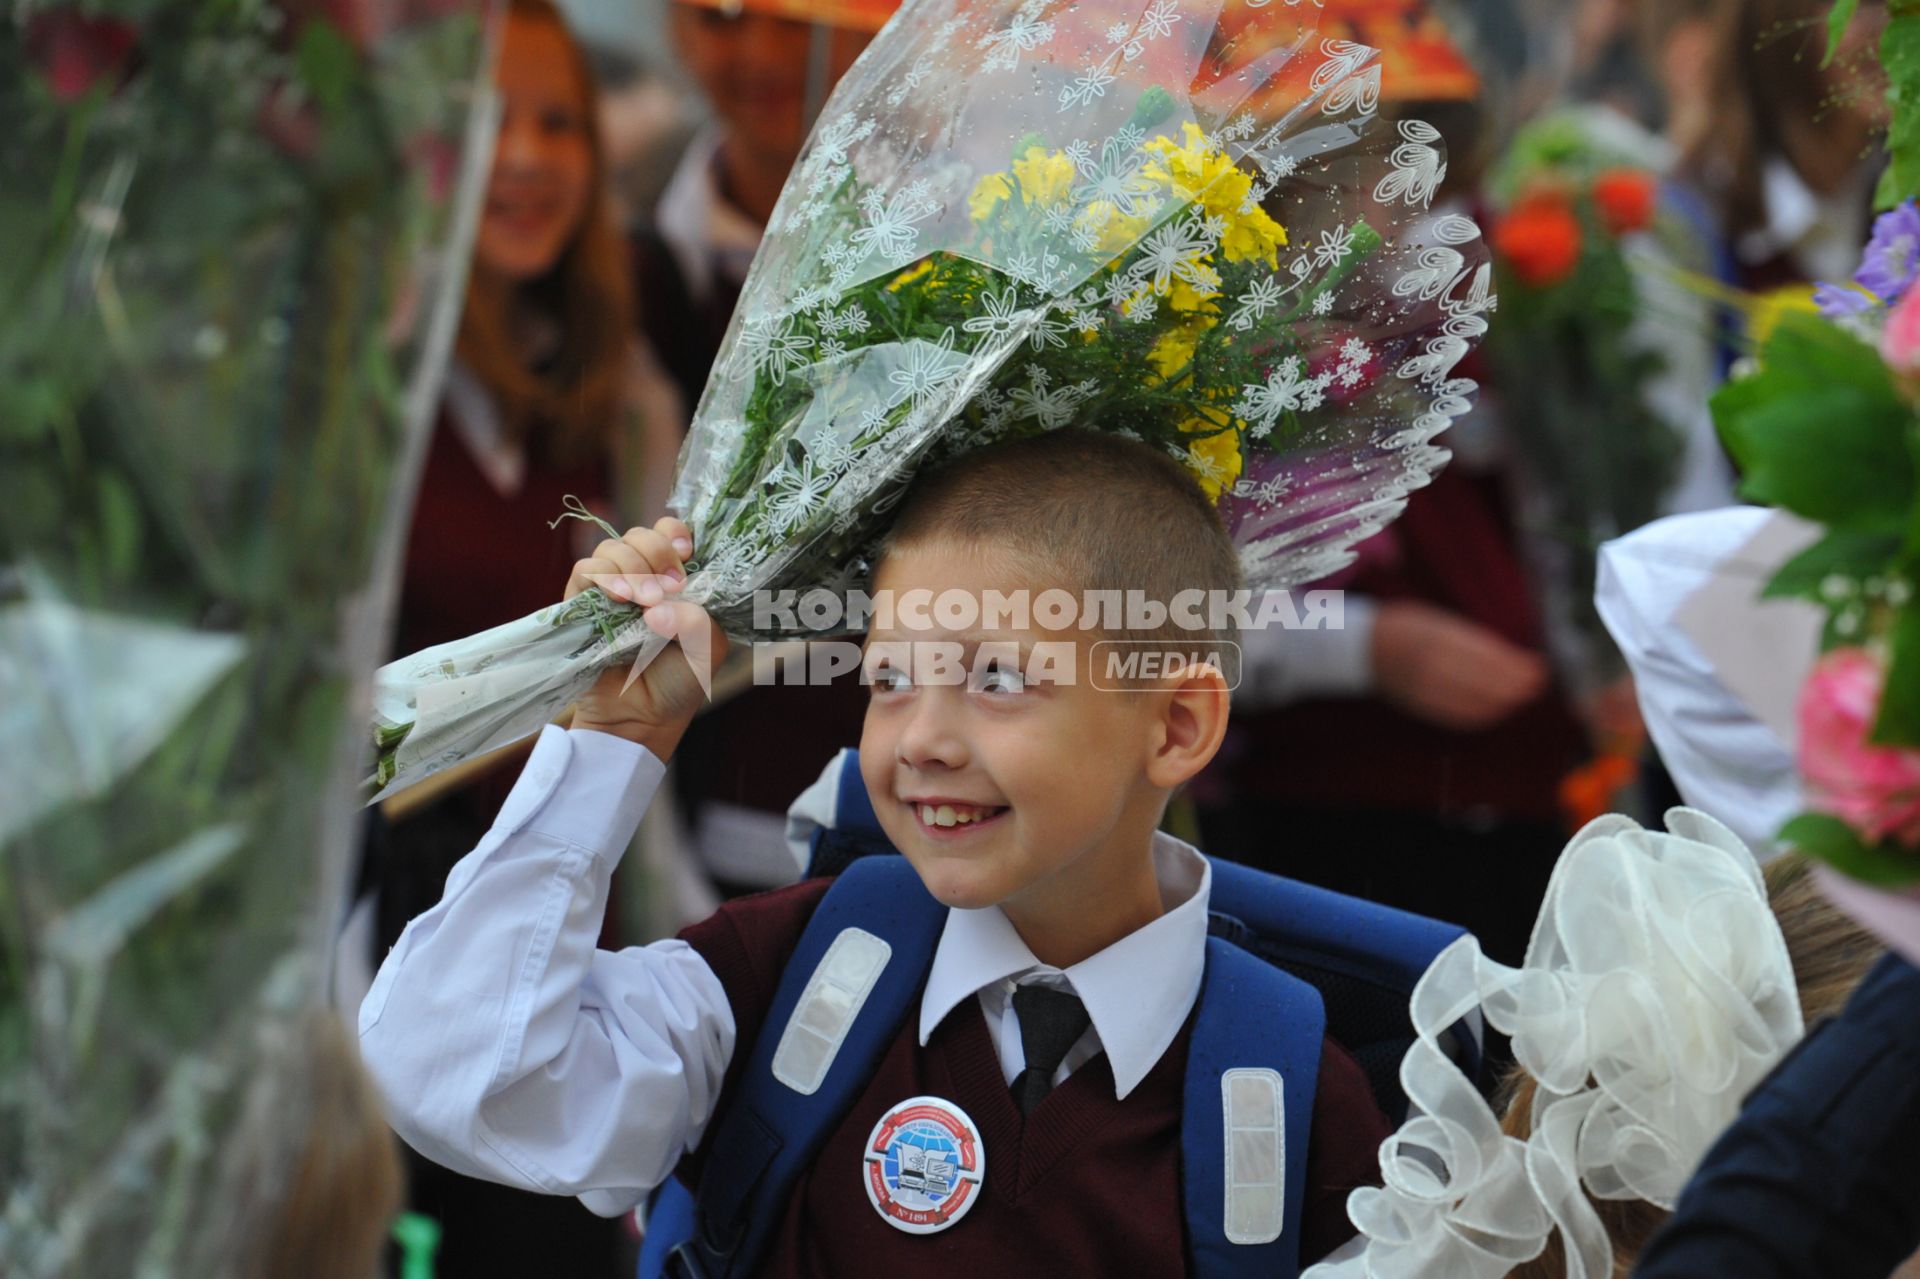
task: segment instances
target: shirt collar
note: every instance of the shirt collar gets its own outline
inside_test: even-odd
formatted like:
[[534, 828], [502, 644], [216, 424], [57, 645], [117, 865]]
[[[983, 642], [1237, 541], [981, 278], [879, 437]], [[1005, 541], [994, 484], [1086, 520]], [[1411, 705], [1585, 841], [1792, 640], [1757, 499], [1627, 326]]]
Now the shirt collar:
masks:
[[1748, 263], [1762, 262], [1779, 254], [1793, 252], [1800, 260], [1800, 265], [1816, 279], [1841, 279], [1850, 274], [1859, 256], [1860, 222], [1873, 172], [1862, 165], [1836, 193], [1823, 196], [1811, 189], [1788, 162], [1777, 158], [1768, 162], [1761, 175], [1766, 224], [1742, 236], [1737, 246], [1739, 256]]
[[[1158, 918], [1063, 972], [1083, 1003], [1113, 1071], [1117, 1097], [1123, 1099], [1145, 1077], [1175, 1039], [1197, 999], [1203, 972], [1211, 880], [1211, 866], [1193, 847], [1158, 831], [1151, 850], [1165, 912]], [[933, 960], [921, 1006], [919, 1041], [924, 1048], [936, 1026], [960, 1003], [991, 984], [1036, 972], [1054, 972], [1031, 953], [998, 906], [975, 910], [951, 910]]]
[[510, 497], [518, 493], [524, 483], [527, 465], [525, 450], [507, 436], [493, 397], [466, 364], [456, 357], [450, 359], [443, 384], [443, 399], [454, 429], [466, 446], [474, 463], [498, 493]]
[[724, 198], [719, 188], [718, 163], [723, 130], [710, 125], [689, 144], [657, 206], [654, 226], [672, 254], [695, 301], [704, 301], [714, 290], [716, 273], [732, 276], [734, 284], [740, 282], [765, 232], [759, 224]]

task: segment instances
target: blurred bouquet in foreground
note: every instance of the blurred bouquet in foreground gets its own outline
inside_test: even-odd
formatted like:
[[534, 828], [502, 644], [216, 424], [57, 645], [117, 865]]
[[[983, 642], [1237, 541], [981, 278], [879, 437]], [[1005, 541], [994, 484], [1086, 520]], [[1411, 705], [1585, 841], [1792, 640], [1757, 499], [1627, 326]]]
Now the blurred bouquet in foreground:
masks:
[[[1625, 673], [1593, 605], [1598, 546], [1654, 519], [1678, 472], [1683, 450], [1682, 430], [1655, 407], [1650, 391], [1665, 362], [1641, 319], [1651, 310], [1649, 266], [1631, 253], [1635, 241], [1658, 238], [1669, 247], [1685, 235], [1660, 208], [1657, 176], [1637, 164], [1659, 144], [1623, 120], [1595, 111], [1568, 110], [1521, 130], [1497, 180], [1502, 201], [1491, 236], [1504, 316], [1488, 338], [1505, 437], [1513, 443], [1528, 481], [1529, 519], [1551, 555], [1542, 573], [1549, 605], [1579, 651], [1562, 655], [1579, 691], [1588, 693]], [[1680, 258], [1685, 250], [1671, 249], [1662, 256]]]
[[[1468, 218], [1428, 211], [1446, 167], [1438, 133], [1417, 120], [1381, 120], [1377, 51], [1315, 36], [1311, 6], [1141, 0], [1095, 6], [1045, 0], [910, 0], [834, 93], [777, 206], [680, 460], [671, 507], [693, 525], [700, 554], [686, 592], [737, 637], [776, 638], [753, 618], [756, 589], [859, 588], [892, 508], [921, 464], [1000, 438], [1073, 426], [1122, 432], [1178, 456], [1219, 501], [1254, 586], [1280, 586], [1326, 575], [1447, 458], [1431, 440], [1469, 406], [1474, 387], [1453, 370], [1485, 330], [1492, 283], [1477, 228]], [[628, 608], [591, 591], [519, 623], [403, 659], [381, 672], [376, 693], [377, 789], [399, 786], [538, 729], [611, 664], [649, 660], [663, 645]]]
[[464, 275], [473, 185], [488, 128], [484, 0], [129, 0], [14, 6], [0, 27], [0, 543], [0, 1195], [0, 1271], [11, 1276], [253, 1275], [308, 1149], [307, 1029], [357, 827], [350, 799], [367, 675], [380, 651], [425, 407], [433, 403]]
[[1920, 211], [1911, 202], [1881, 216], [1854, 281], [1818, 289], [1822, 315], [1785, 314], [1763, 344], [1753, 365], [1715, 397], [1714, 410], [1723, 440], [1743, 473], [1742, 496], [1786, 509], [1824, 526], [1824, 537], [1780, 568], [1765, 589], [1769, 596], [1804, 596], [1827, 612], [1823, 656], [1801, 691], [1799, 761], [1812, 811], [1789, 821], [1780, 837], [1856, 879], [1882, 886], [1920, 885], [1920, 613], [1912, 592], [1920, 566], [1920, 485], [1913, 448], [1920, 424]]

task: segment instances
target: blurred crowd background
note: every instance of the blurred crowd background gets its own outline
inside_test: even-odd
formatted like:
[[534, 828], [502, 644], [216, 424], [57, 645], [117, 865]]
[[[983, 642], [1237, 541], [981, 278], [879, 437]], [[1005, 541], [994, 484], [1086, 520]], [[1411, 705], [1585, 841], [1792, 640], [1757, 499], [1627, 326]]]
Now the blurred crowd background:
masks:
[[[1621, 667], [1591, 620], [1592, 555], [1599, 541], [1659, 515], [1733, 501], [1734, 477], [1711, 432], [1706, 402], [1766, 309], [1750, 300], [1819, 279], [1845, 279], [1867, 239], [1884, 89], [1869, 53], [1885, 15], [1865, 4], [1845, 44], [1830, 62], [1824, 0], [1323, 0], [1323, 30], [1383, 48], [1384, 109], [1431, 119], [1451, 149], [1443, 201], [1489, 226], [1504, 287], [1495, 333], [1476, 373], [1484, 389], [1479, 409], [1448, 434], [1455, 461], [1357, 563], [1326, 584], [1346, 591], [1345, 627], [1250, 640], [1234, 737], [1175, 817], [1208, 851], [1471, 926], [1488, 952], [1517, 963], [1555, 855], [1582, 819], [1608, 809], [1656, 815], [1673, 798]], [[619, 526], [650, 522], [663, 510], [674, 459], [783, 181], [836, 80], [891, 12], [888, 0], [512, 0], [497, 73], [504, 114], [453, 366], [435, 429], [408, 547], [394, 654], [508, 622], [548, 603], [598, 535], [581, 520], [547, 526], [569, 494]], [[620, 877], [604, 944], [650, 941], [731, 897], [796, 876], [781, 814], [838, 747], [857, 743], [864, 693], [855, 685], [745, 689], [736, 675], [677, 756], [672, 799], [650, 815]], [[396, 797], [374, 813], [338, 975], [339, 1002], [350, 1009], [405, 922], [437, 901], [450, 866], [478, 842], [518, 772], [511, 750]], [[597, 1279], [632, 1274], [632, 1224], [593, 1217], [573, 1199], [541, 1198], [462, 1178], [409, 1156], [408, 1207], [439, 1224], [438, 1274], [562, 1274]], [[1635, 286], [1599, 298], [1604, 330], [1554, 328], [1554, 289], [1623, 270]], [[1578, 368], [1618, 375], [1573, 395], [1552, 347], [1501, 347], [1502, 316], [1540, 320], [1524, 336], [1561, 345]], [[1586, 433], [1619, 423], [1607, 449], [1582, 454]], [[1605, 477], [1617, 501], [1579, 505]], [[1592, 243], [1595, 207], [1614, 236]]]

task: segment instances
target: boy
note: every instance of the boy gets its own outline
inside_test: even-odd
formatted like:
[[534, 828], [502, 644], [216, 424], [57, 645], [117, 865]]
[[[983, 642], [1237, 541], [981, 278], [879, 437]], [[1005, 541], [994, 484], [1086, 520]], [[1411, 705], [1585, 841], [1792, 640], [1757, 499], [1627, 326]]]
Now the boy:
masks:
[[[1226, 729], [1229, 695], [1219, 667], [1205, 664], [1119, 692], [1094, 686], [1091, 634], [1079, 631], [1071, 679], [1029, 680], [1031, 647], [1075, 632], [876, 628], [868, 644], [872, 691], [859, 758], [880, 825], [948, 914], [922, 993], [867, 1087], [800, 1179], [759, 1271], [771, 1275], [890, 1273], [1186, 1274], [1179, 1161], [1183, 1071], [1206, 943], [1210, 866], [1191, 848], [1156, 831], [1169, 796], [1213, 758]], [[789, 953], [829, 883], [819, 879], [731, 904], [677, 940], [614, 954], [594, 950], [611, 857], [629, 835], [702, 693], [678, 648], [671, 649], [623, 696], [617, 672], [581, 702], [571, 731], [548, 730], [494, 830], [449, 878], [445, 901], [409, 926], [360, 1012], [365, 1057], [388, 1091], [400, 1133], [424, 1153], [475, 1174], [580, 1197], [607, 1214], [631, 1208], [675, 1170], [696, 1181], [709, 1119], [726, 1105], [762, 1023]], [[890, 534], [875, 577], [876, 594], [1137, 590], [1164, 602], [1186, 589], [1236, 590], [1238, 560], [1216, 512], [1190, 475], [1153, 448], [1110, 436], [1065, 432], [982, 449], [920, 479]], [[971, 1132], [989, 1162], [966, 1214], [934, 1233], [909, 1233], [870, 1193], [863, 1178], [864, 1146], [884, 1117], [905, 1101], [934, 1099]], [[1371, 1181], [1385, 1122], [1355, 1061], [1330, 1040], [1323, 1045], [1311, 1131], [1301, 1260], [1316, 1260], [1352, 1234], [1343, 1207], [1350, 1188]], [[594, 579], [697, 623], [691, 604], [666, 602], [692, 549], [685, 525], [667, 520], [608, 544], [576, 568], [570, 592]], [[963, 682], [929, 681], [928, 641], [961, 645]], [[936, 1150], [901, 1177], [952, 1179], [956, 1166]], [[1185, 643], [1193, 631], [1123, 636]]]

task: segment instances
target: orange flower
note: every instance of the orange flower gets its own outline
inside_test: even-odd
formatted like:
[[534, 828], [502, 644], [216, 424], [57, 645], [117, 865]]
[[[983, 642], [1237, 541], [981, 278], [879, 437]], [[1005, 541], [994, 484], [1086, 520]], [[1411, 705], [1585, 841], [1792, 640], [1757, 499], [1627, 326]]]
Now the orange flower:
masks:
[[1618, 795], [1635, 781], [1638, 770], [1637, 760], [1631, 756], [1610, 753], [1600, 755], [1574, 770], [1561, 780], [1558, 797], [1562, 811], [1570, 827], [1576, 830], [1596, 818], [1615, 809]]
[[1566, 279], [1577, 265], [1581, 249], [1581, 227], [1571, 208], [1556, 196], [1534, 196], [1516, 205], [1495, 227], [1492, 245], [1523, 283], [1540, 288], [1549, 287]]
[[1620, 235], [1644, 229], [1652, 224], [1656, 200], [1656, 183], [1648, 172], [1633, 169], [1617, 168], [1600, 173], [1593, 184], [1593, 196], [1603, 222], [1613, 234]]

